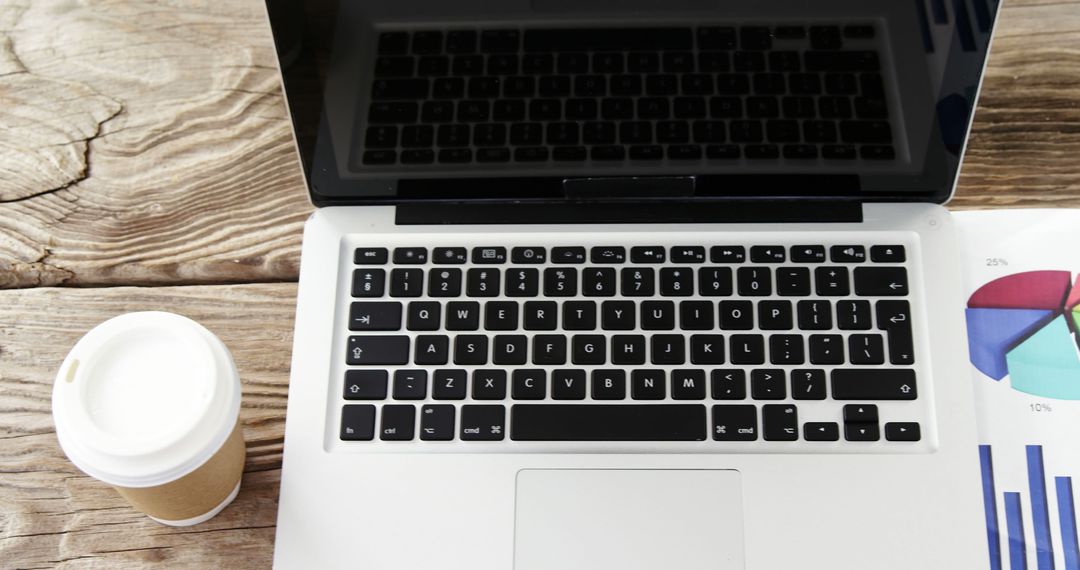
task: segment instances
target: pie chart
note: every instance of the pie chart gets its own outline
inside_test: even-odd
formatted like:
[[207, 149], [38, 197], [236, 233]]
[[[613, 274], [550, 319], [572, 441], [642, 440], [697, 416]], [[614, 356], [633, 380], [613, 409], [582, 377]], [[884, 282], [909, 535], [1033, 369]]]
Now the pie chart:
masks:
[[1076, 278], [1068, 271], [1047, 270], [1018, 273], [999, 278], [982, 285], [968, 300], [966, 312], [971, 363], [979, 370], [994, 380], [1000, 381], [1008, 377], [1012, 388], [1018, 391], [1047, 398], [1066, 400], [1080, 400], [1080, 277]]

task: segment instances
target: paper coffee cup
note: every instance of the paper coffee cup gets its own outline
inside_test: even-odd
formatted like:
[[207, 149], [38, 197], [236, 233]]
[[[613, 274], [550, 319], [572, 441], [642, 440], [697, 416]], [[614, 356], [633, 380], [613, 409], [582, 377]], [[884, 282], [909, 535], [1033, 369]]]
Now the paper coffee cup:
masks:
[[161, 312], [138, 312], [115, 317], [97, 326], [78, 341], [63, 363], [53, 386], [53, 416], [60, 445], [71, 461], [85, 473], [112, 486], [137, 509], [164, 525], [185, 526], [208, 520], [229, 504], [238, 492], [246, 453], [238, 418], [241, 396], [239, 376], [229, 351], [219, 339], [201, 325], [182, 316]]

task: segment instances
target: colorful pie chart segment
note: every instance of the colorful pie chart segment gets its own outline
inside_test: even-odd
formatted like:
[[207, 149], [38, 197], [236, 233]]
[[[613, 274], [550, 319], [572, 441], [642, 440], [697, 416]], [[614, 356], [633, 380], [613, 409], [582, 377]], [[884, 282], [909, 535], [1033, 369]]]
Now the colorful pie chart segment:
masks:
[[1034, 271], [1006, 276], [987, 283], [970, 297], [966, 313], [971, 361], [975, 367], [994, 380], [1001, 380], [1008, 376], [1012, 388], [1018, 391], [1053, 399], [1080, 400], [1080, 281], [1080, 276], [1075, 281], [1069, 271]]

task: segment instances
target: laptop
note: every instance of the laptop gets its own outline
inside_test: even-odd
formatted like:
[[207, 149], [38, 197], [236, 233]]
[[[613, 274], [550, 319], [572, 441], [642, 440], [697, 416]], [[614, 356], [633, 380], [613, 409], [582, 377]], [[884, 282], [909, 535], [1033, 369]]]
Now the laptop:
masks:
[[268, 6], [296, 142], [315, 214], [305, 223], [274, 562], [278, 568], [645, 569], [979, 568], [987, 564], [972, 393], [967, 374], [958, 247], [945, 203], [953, 194], [998, 10], [995, 0], [823, 0], [811, 3], [780, 0], [395, 0], [269, 0]]

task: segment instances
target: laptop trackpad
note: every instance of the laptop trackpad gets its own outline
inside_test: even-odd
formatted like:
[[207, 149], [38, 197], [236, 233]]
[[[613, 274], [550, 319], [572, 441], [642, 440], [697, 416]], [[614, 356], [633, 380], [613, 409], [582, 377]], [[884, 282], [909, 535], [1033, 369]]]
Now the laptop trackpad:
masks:
[[679, 569], [740, 570], [744, 569], [742, 500], [740, 473], [733, 470], [521, 470], [516, 478], [515, 570]]

